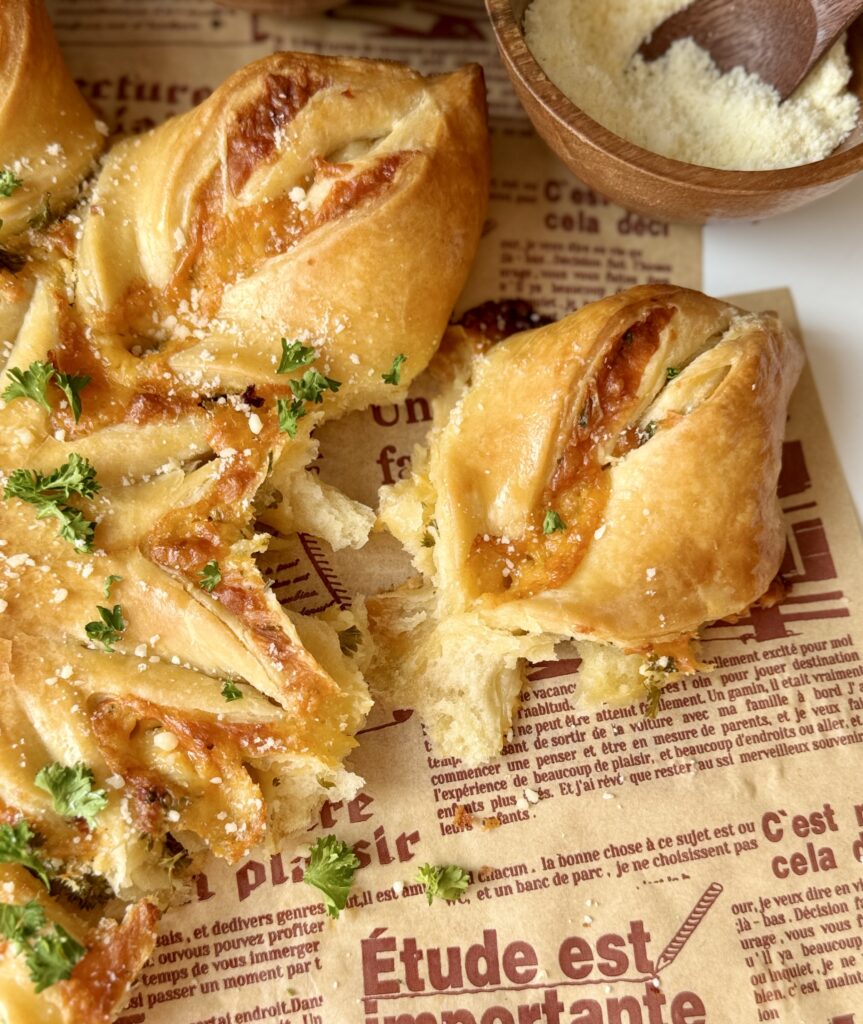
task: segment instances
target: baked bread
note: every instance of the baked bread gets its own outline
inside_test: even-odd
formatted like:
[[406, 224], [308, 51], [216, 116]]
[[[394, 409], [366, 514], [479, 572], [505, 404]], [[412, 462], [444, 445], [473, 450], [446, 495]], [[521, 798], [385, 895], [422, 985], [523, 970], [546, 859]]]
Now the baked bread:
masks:
[[88, 324], [122, 344], [161, 344], [162, 359], [173, 373], [208, 391], [285, 384], [277, 374], [279, 337], [315, 347], [318, 369], [343, 384], [338, 394], [327, 396], [327, 414], [393, 400], [393, 386], [381, 378], [402, 354], [401, 385], [406, 387], [433, 355], [470, 267], [485, 216], [489, 162], [482, 73], [477, 65], [429, 79], [395, 63], [276, 53], [238, 71], [197, 108], [143, 136], [119, 144], [111, 152], [98, 179], [80, 250], [77, 302]]
[[[418, 703], [440, 752], [474, 761], [497, 753], [514, 709], [520, 682], [513, 672], [518, 657], [532, 659], [538, 644], [545, 658], [555, 640], [577, 639], [583, 659], [580, 690], [589, 701], [626, 702], [655, 695], [662, 683], [699, 667], [692, 642], [703, 624], [741, 612], [769, 591], [786, 545], [776, 491], [787, 405], [802, 364], [801, 346], [770, 313], [756, 316], [699, 293], [668, 285], [649, 285], [595, 302], [559, 322], [514, 336], [466, 360], [463, 353], [477, 338], [457, 328], [444, 349], [444, 364], [457, 377], [440, 398], [427, 453], [418, 453], [412, 478], [382, 492], [380, 519], [410, 550], [425, 582], [376, 598], [368, 607], [377, 647], [370, 678], [400, 704]], [[467, 671], [452, 653], [475, 635], [482, 672]]]
[[[8, 268], [9, 288], [0, 290], [0, 322], [13, 340], [0, 415], [0, 675], [0, 931], [9, 939], [0, 958], [0, 1006], [8, 1024], [98, 1024], [112, 1020], [153, 945], [158, 916], [205, 850], [232, 861], [303, 828], [324, 799], [350, 799], [362, 781], [342, 766], [371, 702], [357, 656], [341, 644], [337, 629], [353, 623], [348, 612], [336, 623], [296, 616], [281, 607], [256, 564], [274, 532], [315, 531], [336, 547], [363, 544], [374, 516], [304, 470], [317, 452], [312, 430], [322, 419], [398, 393], [431, 357], [473, 257], [486, 207], [488, 148], [481, 72], [474, 68], [427, 80], [395, 64], [276, 54], [233, 75], [202, 107], [114, 150], [103, 164], [78, 245], [62, 225], [27, 233], [26, 268]], [[68, 967], [40, 991], [32, 946], [54, 943]]]
[[0, 97], [0, 246], [17, 246], [29, 226], [40, 225], [65, 210], [78, 193], [79, 184], [92, 167], [105, 143], [104, 132], [74, 83], [64, 63], [45, 8], [43, 0], [9, 0], [0, 5], [0, 81], [3, 87]]

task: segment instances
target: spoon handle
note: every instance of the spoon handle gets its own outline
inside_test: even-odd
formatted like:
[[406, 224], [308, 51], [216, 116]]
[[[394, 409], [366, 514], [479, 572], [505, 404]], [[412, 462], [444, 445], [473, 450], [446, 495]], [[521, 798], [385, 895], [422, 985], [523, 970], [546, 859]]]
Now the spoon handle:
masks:
[[810, 0], [818, 25], [815, 43], [813, 51], [812, 63], [816, 62], [832, 44], [836, 39], [863, 11], [863, 0]]

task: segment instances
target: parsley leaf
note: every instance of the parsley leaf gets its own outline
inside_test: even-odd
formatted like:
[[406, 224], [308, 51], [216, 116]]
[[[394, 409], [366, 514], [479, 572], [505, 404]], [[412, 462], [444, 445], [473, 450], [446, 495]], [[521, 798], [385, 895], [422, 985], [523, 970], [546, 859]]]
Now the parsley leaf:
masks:
[[25, 955], [25, 960], [31, 980], [34, 982], [36, 994], [59, 981], [68, 979], [78, 961], [84, 956], [86, 949], [80, 944], [61, 926], [55, 923], [38, 937]]
[[543, 533], [547, 535], [557, 532], [566, 530], [566, 524], [560, 515], [554, 509], [547, 509], [543, 522]]
[[82, 409], [80, 395], [81, 390], [90, 382], [91, 378], [87, 375], [72, 375], [57, 371], [55, 377], [54, 383], [65, 395], [76, 422], [80, 419]]
[[97, 606], [101, 621], [91, 621], [84, 626], [88, 638], [102, 643], [106, 651], [113, 652], [113, 644], [121, 639], [121, 635], [126, 627], [120, 604], [115, 604], [111, 610], [102, 606]]
[[352, 625], [338, 632], [338, 637], [341, 651], [343, 655], [351, 656], [357, 652], [362, 641], [362, 634], [360, 630], [356, 625]]
[[661, 706], [662, 696], [662, 690], [660, 686], [653, 684], [647, 686], [647, 705], [644, 713], [646, 717], [651, 719], [656, 718]]
[[44, 910], [40, 904], [33, 900], [23, 905], [6, 904], [0, 907], [0, 931], [13, 945], [16, 953], [24, 955], [28, 971], [37, 994], [59, 981], [69, 978], [75, 965], [87, 950], [57, 923], [48, 923]]
[[305, 403], [298, 399], [289, 400], [285, 398], [278, 398], [277, 403], [280, 431], [288, 433], [291, 438], [296, 437], [298, 429], [298, 420], [306, 415]]
[[46, 476], [41, 473], [24, 469], [17, 469], [10, 474], [4, 490], [4, 498], [16, 497], [37, 507], [37, 519], [56, 518], [61, 524], [59, 535], [71, 543], [80, 551], [90, 551], [96, 524], [85, 519], [81, 511], [64, 502], [74, 494], [91, 499], [101, 488], [95, 479], [95, 470], [88, 460], [72, 452], [68, 461]]
[[222, 576], [218, 562], [215, 560], [210, 560], [203, 568], [200, 573], [200, 577], [199, 586], [210, 594], [222, 580]]
[[390, 370], [381, 375], [384, 382], [393, 385], [399, 385], [401, 378], [401, 368], [408, 358], [405, 354], [399, 354], [394, 357]]
[[14, 173], [10, 168], [5, 168], [0, 171], [0, 196], [8, 198], [19, 188], [23, 185], [23, 180]]
[[23, 905], [5, 904], [0, 905], [0, 934], [16, 944], [19, 948], [30, 939], [34, 937], [45, 923], [45, 913], [41, 905], [34, 899]]
[[668, 367], [666, 371], [666, 380], [670, 381], [680, 374], [680, 369], [673, 367]]
[[345, 907], [355, 874], [360, 865], [359, 859], [348, 845], [334, 836], [329, 835], [318, 838], [311, 850], [310, 862], [303, 876], [303, 881], [319, 889], [324, 895], [324, 901], [328, 915], [336, 919]]
[[467, 889], [469, 882], [469, 875], [463, 868], [454, 865], [442, 866], [433, 866], [426, 864], [419, 868], [417, 879], [425, 887], [428, 904], [432, 904], [435, 897], [441, 898], [447, 901], [458, 901]]
[[20, 398], [30, 398], [50, 413], [51, 406], [47, 396], [47, 387], [57, 371], [50, 364], [34, 360], [26, 370], [16, 368], [6, 371], [10, 382], [2, 393], [3, 400], [10, 401]]
[[50, 888], [50, 881], [48, 875], [48, 869], [33, 851], [30, 845], [30, 841], [34, 836], [26, 821], [23, 820], [14, 825], [4, 824], [0, 826], [0, 863], [10, 863], [19, 864], [33, 872], [42, 881], [46, 888]]
[[105, 598], [108, 599], [113, 584], [122, 581], [124, 577], [117, 575], [110, 575], [105, 578], [103, 585], [103, 593]]
[[314, 348], [302, 345], [298, 340], [289, 344], [283, 336], [281, 340], [282, 350], [282, 357], [276, 372], [280, 374], [288, 373], [312, 363], [317, 357], [317, 353]]
[[66, 817], [83, 818], [91, 829], [95, 828], [97, 815], [108, 806], [106, 791], [93, 789], [94, 777], [92, 770], [82, 761], [68, 767], [56, 762], [51, 762], [43, 767], [35, 776], [35, 785], [52, 795], [54, 812]]
[[222, 688], [221, 693], [226, 702], [232, 702], [243, 698], [243, 693], [232, 680], [226, 679]]
[[301, 379], [289, 381], [291, 389], [296, 398], [320, 404], [323, 400], [323, 394], [328, 390], [337, 393], [341, 386], [341, 382], [329, 378], [314, 370], [307, 370]]

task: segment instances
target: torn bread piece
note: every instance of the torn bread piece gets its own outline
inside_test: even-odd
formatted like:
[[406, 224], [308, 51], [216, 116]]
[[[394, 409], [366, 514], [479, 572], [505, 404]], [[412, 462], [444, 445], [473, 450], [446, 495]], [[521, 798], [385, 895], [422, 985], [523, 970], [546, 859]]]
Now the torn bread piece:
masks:
[[[517, 702], [508, 669], [516, 643], [576, 639], [584, 659], [582, 689], [591, 702], [651, 699], [663, 683], [700, 668], [693, 642], [703, 624], [742, 612], [769, 591], [784, 552], [785, 538], [776, 492], [787, 403], [803, 363], [802, 347], [771, 313], [757, 316], [696, 292], [668, 285], [641, 286], [594, 303], [554, 324], [518, 334], [490, 347], [461, 326], [443, 349], [449, 378], [425, 453], [418, 453], [412, 478], [382, 491], [380, 521], [407, 547], [432, 590], [419, 612], [413, 586], [368, 601], [377, 654], [369, 675], [372, 684], [409, 702], [411, 691], [443, 753], [475, 761], [495, 754], [502, 744], [497, 707], [507, 704], [506, 726]], [[487, 666], [497, 660], [500, 701], [487, 697], [489, 670], [483, 668], [476, 697], [470, 670], [460, 658], [437, 658], [436, 651], [462, 629], [486, 648], [477, 657]], [[455, 742], [439, 708], [440, 696], [462, 693], [470, 720], [477, 700], [487, 722]]]

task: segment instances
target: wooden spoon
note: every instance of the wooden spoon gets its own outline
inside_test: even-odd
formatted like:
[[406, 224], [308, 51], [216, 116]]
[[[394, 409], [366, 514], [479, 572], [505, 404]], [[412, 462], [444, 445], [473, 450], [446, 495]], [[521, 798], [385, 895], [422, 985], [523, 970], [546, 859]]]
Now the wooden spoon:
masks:
[[710, 54], [722, 72], [741, 66], [775, 88], [783, 100], [793, 92], [826, 51], [863, 10], [863, 0], [695, 0], [691, 4], [661, 23], [642, 44], [638, 52], [648, 61], [661, 57], [677, 39], [690, 37]]

